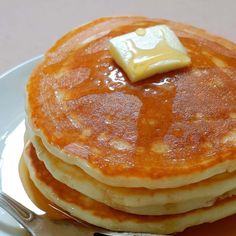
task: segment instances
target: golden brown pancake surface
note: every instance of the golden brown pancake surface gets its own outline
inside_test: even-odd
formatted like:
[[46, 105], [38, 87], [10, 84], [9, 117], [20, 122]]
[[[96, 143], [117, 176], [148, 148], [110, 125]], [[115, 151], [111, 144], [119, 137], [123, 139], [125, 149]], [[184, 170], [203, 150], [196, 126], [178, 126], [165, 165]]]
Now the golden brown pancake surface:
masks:
[[[236, 159], [235, 151], [236, 121], [236, 47], [227, 41], [209, 35], [203, 31], [185, 25], [163, 20], [151, 20], [139, 17], [121, 18], [104, 18], [77, 29], [66, 35], [51, 48], [43, 61], [33, 73], [27, 85], [29, 118], [34, 130], [39, 130], [48, 143], [67, 155], [84, 160], [88, 165], [107, 176], [119, 176], [155, 179], [201, 171], [224, 161]], [[148, 27], [157, 24], [166, 24], [174, 30], [187, 50], [192, 60], [191, 67], [155, 76], [137, 83], [131, 83], [124, 72], [117, 65], [113, 60], [109, 52], [109, 39], [116, 36], [135, 30], [141, 27]]]

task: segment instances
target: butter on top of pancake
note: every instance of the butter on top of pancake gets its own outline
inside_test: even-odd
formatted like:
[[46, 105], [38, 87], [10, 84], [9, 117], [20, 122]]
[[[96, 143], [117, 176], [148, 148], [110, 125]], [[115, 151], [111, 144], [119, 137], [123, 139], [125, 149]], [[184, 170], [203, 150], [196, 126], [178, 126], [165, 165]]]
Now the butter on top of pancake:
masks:
[[144, 28], [140, 28], [133, 32], [118, 36], [110, 40], [110, 51], [113, 57], [116, 62], [126, 73], [131, 81], [134, 82], [147, 78], [155, 74], [160, 73], [166, 72], [185, 67], [191, 63], [191, 59], [188, 55], [186, 50], [179, 40], [175, 34], [168, 26], [164, 25], [158, 25], [152, 27]]
[[[34, 71], [27, 84], [27, 105], [28, 119], [33, 132], [40, 137], [48, 150], [56, 156], [64, 161], [79, 167], [99, 181], [112, 186], [158, 188], [176, 187], [202, 180], [226, 171], [235, 169], [236, 151], [233, 133], [236, 126], [235, 116], [236, 110], [236, 45], [218, 37], [210, 35], [204, 31], [193, 27], [170, 21], [130, 17], [101, 19], [72, 31], [60, 40], [47, 52], [43, 61]], [[109, 40], [113, 38], [136, 30], [162, 24], [168, 25], [178, 36], [191, 57], [191, 66], [182, 69], [155, 75], [148, 79], [135, 83], [131, 83], [127, 76], [114, 61], [109, 50]]]

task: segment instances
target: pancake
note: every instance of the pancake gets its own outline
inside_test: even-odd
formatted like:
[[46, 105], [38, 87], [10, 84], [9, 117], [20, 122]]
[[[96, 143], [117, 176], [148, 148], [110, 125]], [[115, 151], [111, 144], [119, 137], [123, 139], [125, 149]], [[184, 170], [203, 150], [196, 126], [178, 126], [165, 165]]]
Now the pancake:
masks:
[[[142, 17], [112, 17], [100, 19], [76, 29], [67, 34], [54, 45], [46, 54], [42, 62], [34, 71], [29, 80], [27, 87], [27, 112], [30, 125], [36, 135], [40, 137], [44, 145], [50, 153], [67, 163], [77, 166], [97, 180], [107, 185], [119, 187], [143, 187], [152, 189], [163, 188], [175, 188], [210, 178], [215, 175], [236, 170], [236, 46], [228, 41], [191, 26], [164, 20], [149, 19]], [[109, 39], [116, 36], [133, 31], [141, 27], [148, 27], [159, 24], [166, 24], [175, 32], [191, 57], [192, 63], [189, 67], [171, 72], [158, 75], [137, 83], [131, 83], [124, 72], [117, 65], [113, 60], [109, 52]]]
[[76, 191], [69, 188], [65, 185], [53, 178], [44, 165], [37, 157], [36, 153], [32, 145], [29, 143], [25, 148], [24, 157], [32, 179], [35, 185], [44, 196], [51, 201], [74, 216], [78, 217], [83, 220], [101, 227], [113, 230], [123, 231], [146, 232], [164, 234], [170, 234], [174, 232], [178, 232], [192, 225], [200, 224], [206, 222], [211, 222], [230, 215], [236, 212], [236, 197], [234, 196], [218, 201], [211, 207], [191, 211], [187, 213], [167, 216], [140, 216], [115, 210], [103, 204], [90, 199]]
[[[27, 84], [27, 89], [25, 149], [24, 153], [26, 164], [33, 182], [40, 192], [51, 202], [72, 215], [94, 225], [113, 230], [166, 234], [179, 232], [191, 226], [214, 221], [236, 213], [236, 71], [236, 45], [226, 40], [191, 26], [171, 21], [141, 17], [110, 17], [99, 19], [73, 30], [60, 39], [45, 55], [43, 60], [32, 73]], [[156, 75], [133, 84], [121, 68], [114, 61], [109, 50], [109, 40], [114, 37], [144, 28], [164, 23], [173, 30], [186, 49], [192, 61], [190, 66], [170, 72]]]
[[176, 214], [189, 211], [194, 209], [211, 206], [220, 197], [234, 194], [236, 187], [236, 172], [222, 174], [198, 183], [173, 189], [160, 189], [152, 190], [141, 188], [124, 188], [112, 187], [99, 182], [92, 178], [79, 168], [75, 166], [67, 164], [51, 154], [47, 151], [38, 137], [34, 137], [30, 139], [36, 151], [38, 158], [42, 161], [47, 169], [54, 178], [71, 188], [95, 200], [103, 203], [113, 208], [131, 213], [143, 215], [159, 215]]

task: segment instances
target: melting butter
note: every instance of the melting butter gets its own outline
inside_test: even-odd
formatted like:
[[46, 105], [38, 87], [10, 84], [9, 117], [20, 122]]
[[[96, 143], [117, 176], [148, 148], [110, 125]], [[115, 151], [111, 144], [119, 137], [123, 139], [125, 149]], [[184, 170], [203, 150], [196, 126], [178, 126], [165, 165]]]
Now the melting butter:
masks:
[[[170, 47], [165, 40], [160, 41], [156, 46], [155, 48], [149, 49], [141, 49], [136, 47], [134, 42], [131, 40], [127, 42], [128, 46], [129, 47], [131, 52], [133, 52], [131, 57], [128, 63], [128, 67], [133, 71], [135, 71], [136, 75], [140, 77], [144, 74], [149, 74], [153, 70], [157, 73], [165, 72], [170, 70], [175, 66], [181, 63], [184, 64], [189, 61], [188, 56]], [[157, 68], [153, 68], [151, 67], [156, 67]]]
[[110, 40], [110, 50], [113, 57], [116, 62], [127, 74], [130, 80], [134, 82], [147, 78], [155, 74], [169, 71], [184, 67], [190, 64], [191, 60], [187, 53], [185, 49], [177, 37], [174, 32], [164, 25], [160, 25], [158, 26], [151, 27], [144, 29], [138, 29], [134, 32], [119, 36], [114, 38]]
[[144, 36], [146, 34], [146, 30], [142, 28], [138, 28], [135, 32], [138, 36]]

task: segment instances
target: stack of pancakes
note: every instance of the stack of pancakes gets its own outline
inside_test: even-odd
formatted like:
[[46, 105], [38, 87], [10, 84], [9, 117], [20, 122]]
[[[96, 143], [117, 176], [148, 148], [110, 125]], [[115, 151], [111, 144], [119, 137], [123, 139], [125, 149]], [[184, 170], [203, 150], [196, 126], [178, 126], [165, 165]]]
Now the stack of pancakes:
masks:
[[[99, 19], [70, 32], [60, 39], [46, 54], [42, 62], [32, 73], [27, 86], [27, 129], [24, 156], [32, 180], [41, 193], [53, 203], [72, 215], [95, 225], [113, 230], [158, 233], [167, 234], [181, 231], [190, 226], [217, 220], [236, 213], [236, 45], [197, 28], [165, 20], [148, 19], [143, 17], [113, 17]], [[192, 64], [187, 68], [157, 75], [136, 83], [131, 83], [125, 74], [112, 59], [109, 50], [109, 39], [126, 33], [158, 24], [165, 24], [175, 32], [191, 57]]]

